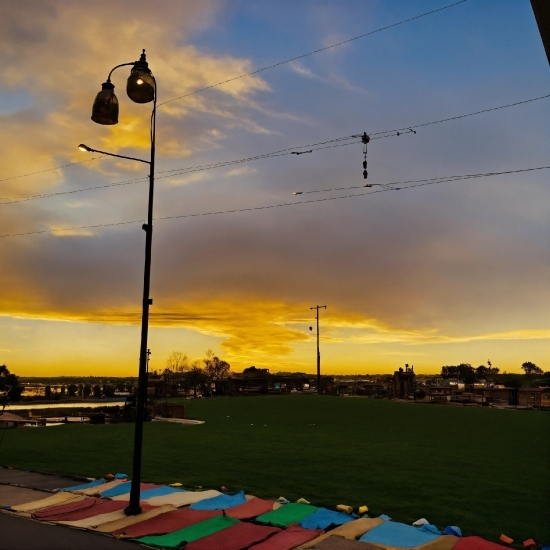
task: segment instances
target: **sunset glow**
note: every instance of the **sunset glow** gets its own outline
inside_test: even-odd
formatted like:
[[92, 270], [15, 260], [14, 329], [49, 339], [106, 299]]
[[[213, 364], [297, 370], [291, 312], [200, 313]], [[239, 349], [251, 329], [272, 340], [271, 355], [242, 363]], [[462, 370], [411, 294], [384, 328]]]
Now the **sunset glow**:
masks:
[[[217, 0], [180, 2], [116, 1], [23, 0], [2, 3], [0, 23], [0, 166], [0, 362], [19, 375], [137, 375], [139, 343], [148, 168], [139, 162], [103, 156], [84, 147], [137, 158], [149, 158], [151, 105], [132, 104], [125, 91], [128, 66], [119, 69], [111, 76], [120, 105], [119, 124], [101, 127], [90, 120], [93, 99], [113, 66], [138, 59], [143, 47], [158, 83], [157, 154], [150, 320], [151, 369], [162, 369], [171, 350], [181, 350], [194, 360], [211, 347], [237, 371], [252, 365], [278, 371], [315, 372], [314, 304], [328, 304], [321, 312], [321, 352], [323, 373], [384, 373], [409, 363], [420, 373], [438, 373], [442, 365], [491, 363], [501, 371], [518, 372], [527, 360], [549, 371], [549, 170], [542, 170], [432, 184], [386, 193], [386, 187], [363, 188], [363, 147], [358, 136], [393, 131], [368, 144], [368, 183], [379, 184], [548, 166], [550, 98], [437, 124], [422, 124], [543, 96], [549, 88], [548, 64], [529, 2], [466, 3], [241, 79], [230, 79], [446, 5], [439, 0], [404, 1], [232, 2]], [[187, 95], [225, 80], [226, 84]], [[350, 140], [318, 145], [345, 136]], [[250, 158], [285, 151], [269, 158]]]

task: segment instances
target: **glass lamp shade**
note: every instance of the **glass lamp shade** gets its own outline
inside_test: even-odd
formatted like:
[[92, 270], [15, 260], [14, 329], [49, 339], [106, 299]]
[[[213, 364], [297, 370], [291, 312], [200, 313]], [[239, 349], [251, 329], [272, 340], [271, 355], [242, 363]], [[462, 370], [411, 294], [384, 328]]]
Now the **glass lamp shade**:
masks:
[[155, 97], [155, 82], [150, 70], [146, 67], [138, 63], [131, 69], [130, 75], [127, 81], [127, 96], [133, 101], [137, 103], [147, 103], [153, 101]]
[[118, 123], [118, 119], [119, 107], [118, 100], [114, 92], [114, 85], [110, 82], [106, 82], [102, 84], [102, 89], [96, 96], [93, 106], [91, 119], [98, 124], [107, 125], [113, 125]]

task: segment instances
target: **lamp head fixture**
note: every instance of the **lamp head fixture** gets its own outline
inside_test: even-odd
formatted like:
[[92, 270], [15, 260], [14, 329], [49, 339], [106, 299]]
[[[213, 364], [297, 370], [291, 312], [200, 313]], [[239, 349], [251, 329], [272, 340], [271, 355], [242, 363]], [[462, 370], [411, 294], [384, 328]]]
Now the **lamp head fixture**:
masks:
[[95, 122], [102, 125], [113, 125], [118, 123], [118, 117], [119, 107], [118, 100], [114, 92], [114, 85], [108, 80], [102, 84], [102, 90], [97, 95], [93, 104], [91, 119]]
[[93, 150], [91, 148], [84, 144], [80, 144], [79, 146], [78, 144], [78, 149], [84, 152], [93, 152]]
[[127, 94], [130, 99], [137, 103], [147, 103], [152, 101], [155, 99], [156, 83], [146, 60], [145, 50], [143, 50], [139, 60], [134, 63], [127, 81]]
[[[156, 88], [156, 82], [149, 68], [146, 59], [145, 50], [143, 50], [139, 60], [135, 62], [122, 65], [133, 65], [127, 81], [127, 93], [129, 98], [136, 103], [147, 103], [155, 100]], [[109, 78], [102, 85], [102, 89], [97, 95], [94, 102], [92, 110], [92, 120], [98, 124], [107, 125], [118, 124], [118, 115], [119, 109], [118, 100], [114, 92], [114, 86], [111, 81], [109, 73]]]

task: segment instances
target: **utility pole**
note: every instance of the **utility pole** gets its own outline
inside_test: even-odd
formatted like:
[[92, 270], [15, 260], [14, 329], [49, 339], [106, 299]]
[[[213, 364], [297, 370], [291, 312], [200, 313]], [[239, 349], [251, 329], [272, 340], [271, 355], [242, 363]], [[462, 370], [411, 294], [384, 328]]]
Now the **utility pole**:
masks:
[[[321, 377], [320, 370], [320, 359], [319, 336], [319, 309], [325, 308], [326, 310], [327, 306], [326, 305], [322, 306], [318, 305], [310, 308], [311, 310], [316, 309], [316, 325], [317, 329], [316, 333], [317, 337], [317, 393], [320, 394], [321, 383], [320, 378]], [[310, 329], [311, 331], [311, 326]]]

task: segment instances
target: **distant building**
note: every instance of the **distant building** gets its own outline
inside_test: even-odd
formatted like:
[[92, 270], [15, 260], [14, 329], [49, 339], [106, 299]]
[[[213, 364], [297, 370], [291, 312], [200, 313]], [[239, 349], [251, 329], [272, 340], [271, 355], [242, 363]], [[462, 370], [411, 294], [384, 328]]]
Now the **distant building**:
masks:
[[365, 396], [375, 398], [390, 397], [392, 392], [390, 385], [379, 382], [374, 382], [369, 380], [353, 379], [340, 379], [336, 385], [336, 393], [339, 395], [350, 395]]
[[426, 388], [426, 394], [429, 402], [443, 403], [450, 402], [452, 394], [451, 386], [432, 386]]
[[22, 384], [24, 389], [23, 394], [26, 397], [32, 397], [45, 396], [45, 392], [46, 384]]
[[0, 428], [14, 428], [27, 422], [29, 420], [22, 417], [12, 413], [8, 412], [0, 413]]
[[550, 408], [550, 388], [531, 388], [520, 388], [518, 392], [518, 405], [523, 406], [537, 408]]
[[[315, 378], [302, 373], [283, 373], [271, 374], [268, 368], [259, 368], [252, 366], [243, 370], [243, 373], [235, 373], [223, 381], [216, 381], [215, 393], [233, 396], [256, 395], [281, 394], [304, 391], [304, 388], [309, 389], [310, 378]], [[334, 380], [330, 377], [321, 377], [327, 385]]]
[[488, 403], [495, 405], [509, 405], [513, 406], [518, 405], [518, 390], [517, 388], [501, 386], [484, 387], [475, 383], [473, 390], [473, 394], [482, 397], [482, 401]]
[[174, 397], [178, 395], [177, 389], [174, 385], [167, 382], [161, 378], [155, 379], [150, 377], [147, 382], [147, 395], [150, 397]]
[[416, 383], [414, 370], [414, 366], [409, 367], [407, 363], [404, 370], [401, 368], [393, 373], [392, 394], [394, 398], [407, 399], [409, 395], [414, 394], [416, 387]]

